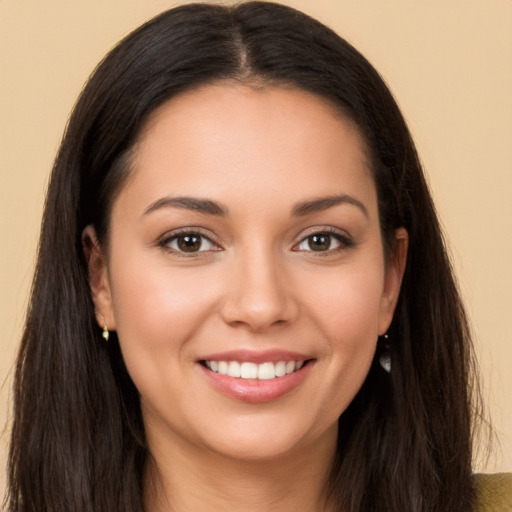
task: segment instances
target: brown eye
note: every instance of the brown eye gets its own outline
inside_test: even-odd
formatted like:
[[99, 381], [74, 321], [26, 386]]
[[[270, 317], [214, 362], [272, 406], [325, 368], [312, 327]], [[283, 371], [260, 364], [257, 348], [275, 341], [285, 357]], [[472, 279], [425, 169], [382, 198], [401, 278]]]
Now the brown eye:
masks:
[[324, 234], [315, 234], [307, 237], [307, 243], [309, 247], [312, 251], [325, 251], [330, 249], [331, 243], [331, 236]]
[[196, 252], [200, 250], [202, 245], [202, 237], [195, 235], [179, 235], [177, 238], [177, 245], [180, 251], [185, 252]]
[[326, 252], [335, 251], [345, 247], [349, 247], [353, 244], [347, 237], [340, 233], [320, 232], [316, 232], [302, 239], [300, 243], [297, 245], [295, 250], [307, 252]]
[[199, 233], [189, 232], [182, 232], [166, 238], [159, 243], [160, 246], [170, 249], [174, 252], [182, 254], [188, 254], [192, 255], [195, 253], [200, 253], [208, 251], [219, 250], [219, 248], [206, 236]]

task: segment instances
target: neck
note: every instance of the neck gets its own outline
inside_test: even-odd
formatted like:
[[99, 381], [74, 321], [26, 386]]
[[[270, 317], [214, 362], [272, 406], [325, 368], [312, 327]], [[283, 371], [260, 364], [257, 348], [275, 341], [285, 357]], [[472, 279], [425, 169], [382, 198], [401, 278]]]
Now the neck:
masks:
[[335, 448], [336, 438], [332, 436], [328, 443], [323, 442], [299, 451], [266, 460], [240, 460], [195, 447], [185, 447], [172, 443], [164, 451], [161, 446], [151, 450], [154, 455], [147, 469], [145, 492], [145, 509], [149, 512], [183, 512], [193, 510], [197, 512], [220, 510], [227, 512], [243, 510], [247, 512], [268, 512], [278, 510], [300, 510], [304, 512], [324, 512], [332, 510], [325, 499], [325, 490]]

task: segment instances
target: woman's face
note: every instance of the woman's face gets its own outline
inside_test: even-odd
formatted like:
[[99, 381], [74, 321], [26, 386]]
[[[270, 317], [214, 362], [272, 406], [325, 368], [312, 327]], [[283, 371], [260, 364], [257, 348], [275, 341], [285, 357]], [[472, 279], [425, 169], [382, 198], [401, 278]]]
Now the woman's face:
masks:
[[[150, 448], [161, 443], [206, 450], [236, 458], [259, 459], [330, 446], [336, 441], [337, 420], [358, 391], [369, 370], [379, 334], [384, 333], [390, 324], [399, 289], [404, 257], [386, 267], [378, 218], [377, 197], [365, 148], [357, 129], [322, 100], [303, 91], [278, 88], [254, 89], [239, 85], [221, 84], [203, 87], [170, 100], [151, 117], [138, 140], [131, 175], [113, 204], [108, 254], [104, 259], [96, 248], [90, 258], [91, 282], [97, 309], [111, 330], [117, 331], [125, 363], [140, 395]], [[406, 247], [405, 233], [398, 231], [399, 246]]]

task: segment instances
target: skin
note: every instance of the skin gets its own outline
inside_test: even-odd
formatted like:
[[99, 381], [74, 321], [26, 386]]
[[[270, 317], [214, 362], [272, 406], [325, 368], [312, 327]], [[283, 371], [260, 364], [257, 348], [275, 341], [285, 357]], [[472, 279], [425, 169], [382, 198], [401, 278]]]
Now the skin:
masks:
[[[397, 300], [405, 262], [407, 235], [403, 229], [396, 230], [397, 253], [386, 261], [380, 232], [375, 185], [369, 168], [365, 144], [355, 126], [335, 112], [325, 101], [301, 90], [277, 88], [253, 88], [222, 82], [174, 97], [152, 115], [139, 136], [130, 177], [113, 204], [108, 249], [99, 247], [92, 226], [85, 230], [91, 285], [99, 325], [117, 331], [127, 368], [140, 394], [148, 444], [154, 460], [147, 474], [146, 502], [150, 511], [168, 510], [167, 496], [172, 496], [172, 510], [239, 510], [242, 502], [246, 511], [289, 510], [328, 510], [322, 493], [335, 449], [338, 419], [361, 387], [373, 358], [378, 336], [388, 330]], [[254, 404], [225, 395], [213, 387], [197, 359], [207, 354], [242, 349], [253, 351], [284, 349], [306, 354], [312, 361], [299, 385], [279, 399]], [[162, 203], [161, 198], [178, 197], [204, 198], [221, 204], [228, 214], [220, 216]], [[199, 251], [180, 254], [176, 230], [191, 229], [209, 237]], [[294, 211], [299, 203], [332, 196], [343, 196], [344, 200], [297, 216]], [[330, 231], [321, 250], [313, 250], [311, 234]]]

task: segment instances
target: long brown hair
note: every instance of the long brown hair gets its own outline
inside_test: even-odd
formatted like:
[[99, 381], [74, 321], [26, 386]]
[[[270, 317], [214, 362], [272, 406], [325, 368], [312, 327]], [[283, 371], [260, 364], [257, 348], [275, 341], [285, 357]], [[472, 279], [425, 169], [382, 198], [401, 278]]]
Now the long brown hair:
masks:
[[178, 92], [224, 79], [297, 87], [329, 100], [358, 126], [371, 152], [383, 239], [389, 256], [393, 252], [392, 233], [403, 225], [409, 233], [409, 253], [400, 298], [390, 330], [392, 373], [382, 371], [376, 358], [362, 388], [339, 420], [339, 443], [328, 492], [343, 511], [463, 512], [471, 508], [472, 359], [470, 333], [428, 187], [410, 134], [394, 99], [377, 72], [359, 52], [324, 25], [295, 10], [275, 3], [249, 2], [233, 7], [195, 3], [166, 11], [127, 36], [97, 67], [75, 106], [54, 166], [45, 206], [37, 264], [24, 333], [17, 362], [14, 389], [14, 416], [10, 452], [6, 509], [11, 512], [142, 512], [143, 472], [150, 456], [146, 444], [138, 393], [125, 368], [116, 338], [106, 345], [96, 324], [80, 237], [85, 226], [93, 224], [102, 243], [108, 238], [109, 209], [129, 172], [129, 155], [141, 127], [151, 112]]

